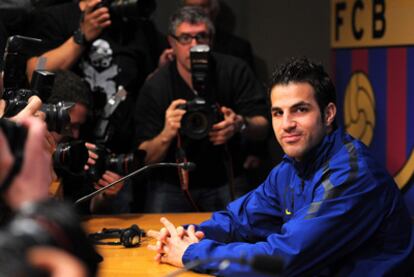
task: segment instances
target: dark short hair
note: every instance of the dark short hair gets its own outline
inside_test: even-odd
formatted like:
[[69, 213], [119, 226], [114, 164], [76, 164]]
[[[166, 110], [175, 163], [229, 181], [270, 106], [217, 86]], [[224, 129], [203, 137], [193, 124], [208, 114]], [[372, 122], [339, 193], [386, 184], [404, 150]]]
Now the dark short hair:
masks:
[[323, 117], [326, 106], [330, 103], [334, 103], [336, 106], [336, 91], [332, 81], [322, 65], [311, 61], [304, 57], [299, 58], [295, 57], [289, 59], [284, 63], [277, 67], [272, 76], [269, 88], [269, 96], [274, 86], [279, 85], [286, 85], [291, 82], [296, 83], [307, 83], [311, 85], [315, 93], [315, 97]]
[[70, 71], [60, 70], [55, 73], [55, 79], [54, 84], [52, 89], [52, 93], [47, 102], [50, 103], [56, 103], [60, 101], [66, 101], [83, 104], [90, 109], [92, 108], [92, 99], [91, 92], [87, 83], [74, 73]]
[[214, 25], [206, 12], [201, 7], [195, 6], [185, 6], [176, 10], [170, 17], [169, 32], [170, 35], [175, 35], [176, 30], [179, 25], [184, 22], [189, 23], [193, 25], [203, 23], [205, 23], [211, 36], [214, 35], [215, 31]]

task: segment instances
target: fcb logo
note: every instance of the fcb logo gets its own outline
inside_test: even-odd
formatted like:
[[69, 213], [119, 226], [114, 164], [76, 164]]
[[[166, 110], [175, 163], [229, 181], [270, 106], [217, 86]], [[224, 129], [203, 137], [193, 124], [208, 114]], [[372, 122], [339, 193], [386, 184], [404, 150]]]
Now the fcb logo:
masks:
[[[361, 140], [365, 144], [370, 147], [374, 138], [376, 123], [376, 114], [377, 110], [376, 103], [376, 95], [368, 75], [362, 71], [356, 71], [352, 73], [346, 86], [343, 97], [343, 122], [346, 130], [353, 136]], [[408, 184], [414, 173], [414, 149], [411, 149], [407, 159], [394, 174], [395, 180], [401, 190]], [[400, 103], [401, 105], [405, 105], [407, 103]], [[382, 138], [375, 138], [376, 140], [380, 140]], [[383, 144], [386, 148], [386, 143]]]
[[332, 57], [334, 81], [337, 89], [338, 96], [337, 100], [338, 116], [339, 123], [343, 125], [350, 134], [364, 142], [369, 148], [375, 159], [385, 167], [394, 178], [398, 186], [402, 191], [410, 213], [414, 216], [414, 70], [414, 46], [406, 47], [390, 47], [334, 49]]

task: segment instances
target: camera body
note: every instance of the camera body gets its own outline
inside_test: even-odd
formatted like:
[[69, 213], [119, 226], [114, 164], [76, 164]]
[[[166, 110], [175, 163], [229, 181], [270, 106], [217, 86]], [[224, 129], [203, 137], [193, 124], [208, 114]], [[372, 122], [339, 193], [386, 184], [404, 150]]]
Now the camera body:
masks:
[[190, 49], [191, 72], [193, 87], [197, 96], [192, 100], [183, 105], [179, 105], [178, 108], [186, 110], [186, 112], [182, 118], [180, 131], [183, 135], [196, 140], [205, 138], [208, 134], [214, 124], [218, 122], [222, 119], [222, 115], [217, 104], [207, 100], [213, 98], [210, 79], [210, 47], [207, 45], [196, 45]]
[[97, 182], [107, 169], [108, 170], [118, 173], [120, 175], [126, 175], [144, 165], [145, 151], [136, 149], [133, 153], [122, 154], [118, 154], [110, 153], [107, 149], [102, 146], [98, 146], [94, 151], [98, 155], [98, 159], [94, 162], [96, 163], [90, 167], [88, 171], [88, 175], [93, 182]]
[[121, 18], [125, 20], [144, 19], [148, 18], [156, 8], [156, 4], [155, 0], [103, 0], [95, 6], [95, 10], [102, 7], [107, 7], [111, 16], [115, 18]]

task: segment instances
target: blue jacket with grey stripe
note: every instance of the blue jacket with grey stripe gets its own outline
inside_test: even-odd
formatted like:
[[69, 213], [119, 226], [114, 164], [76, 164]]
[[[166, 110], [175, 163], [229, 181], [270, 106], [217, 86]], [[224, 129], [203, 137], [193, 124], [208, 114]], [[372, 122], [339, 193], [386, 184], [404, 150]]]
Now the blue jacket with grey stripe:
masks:
[[[280, 164], [273, 169], [265, 181], [258, 188], [229, 204], [225, 211], [213, 213], [212, 218], [197, 227], [205, 233], [205, 238], [198, 243], [190, 245], [185, 252], [183, 258], [184, 263], [199, 259], [244, 258], [248, 260], [257, 255], [267, 255], [278, 256], [283, 260], [284, 266], [283, 276], [414, 276], [414, 230], [412, 222], [399, 190], [390, 175], [376, 162], [362, 142], [354, 139], [339, 128], [329, 135], [307, 156], [312, 158], [299, 163], [286, 156]], [[233, 263], [219, 270], [217, 262], [210, 262], [198, 266], [195, 270], [226, 276], [259, 276], [250, 266]]]

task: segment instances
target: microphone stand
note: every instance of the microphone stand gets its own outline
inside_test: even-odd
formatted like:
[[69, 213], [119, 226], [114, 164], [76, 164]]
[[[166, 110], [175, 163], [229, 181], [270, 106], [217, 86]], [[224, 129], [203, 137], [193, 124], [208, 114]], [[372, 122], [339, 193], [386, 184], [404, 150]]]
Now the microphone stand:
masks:
[[195, 164], [191, 162], [186, 162], [182, 163], [156, 163], [144, 166], [134, 171], [115, 181], [95, 191], [76, 200], [74, 204], [75, 206], [93, 197], [103, 191], [104, 191], [118, 183], [119, 183], [135, 175], [147, 170], [160, 167], [175, 167], [182, 168], [186, 170], [191, 170], [195, 168]]

